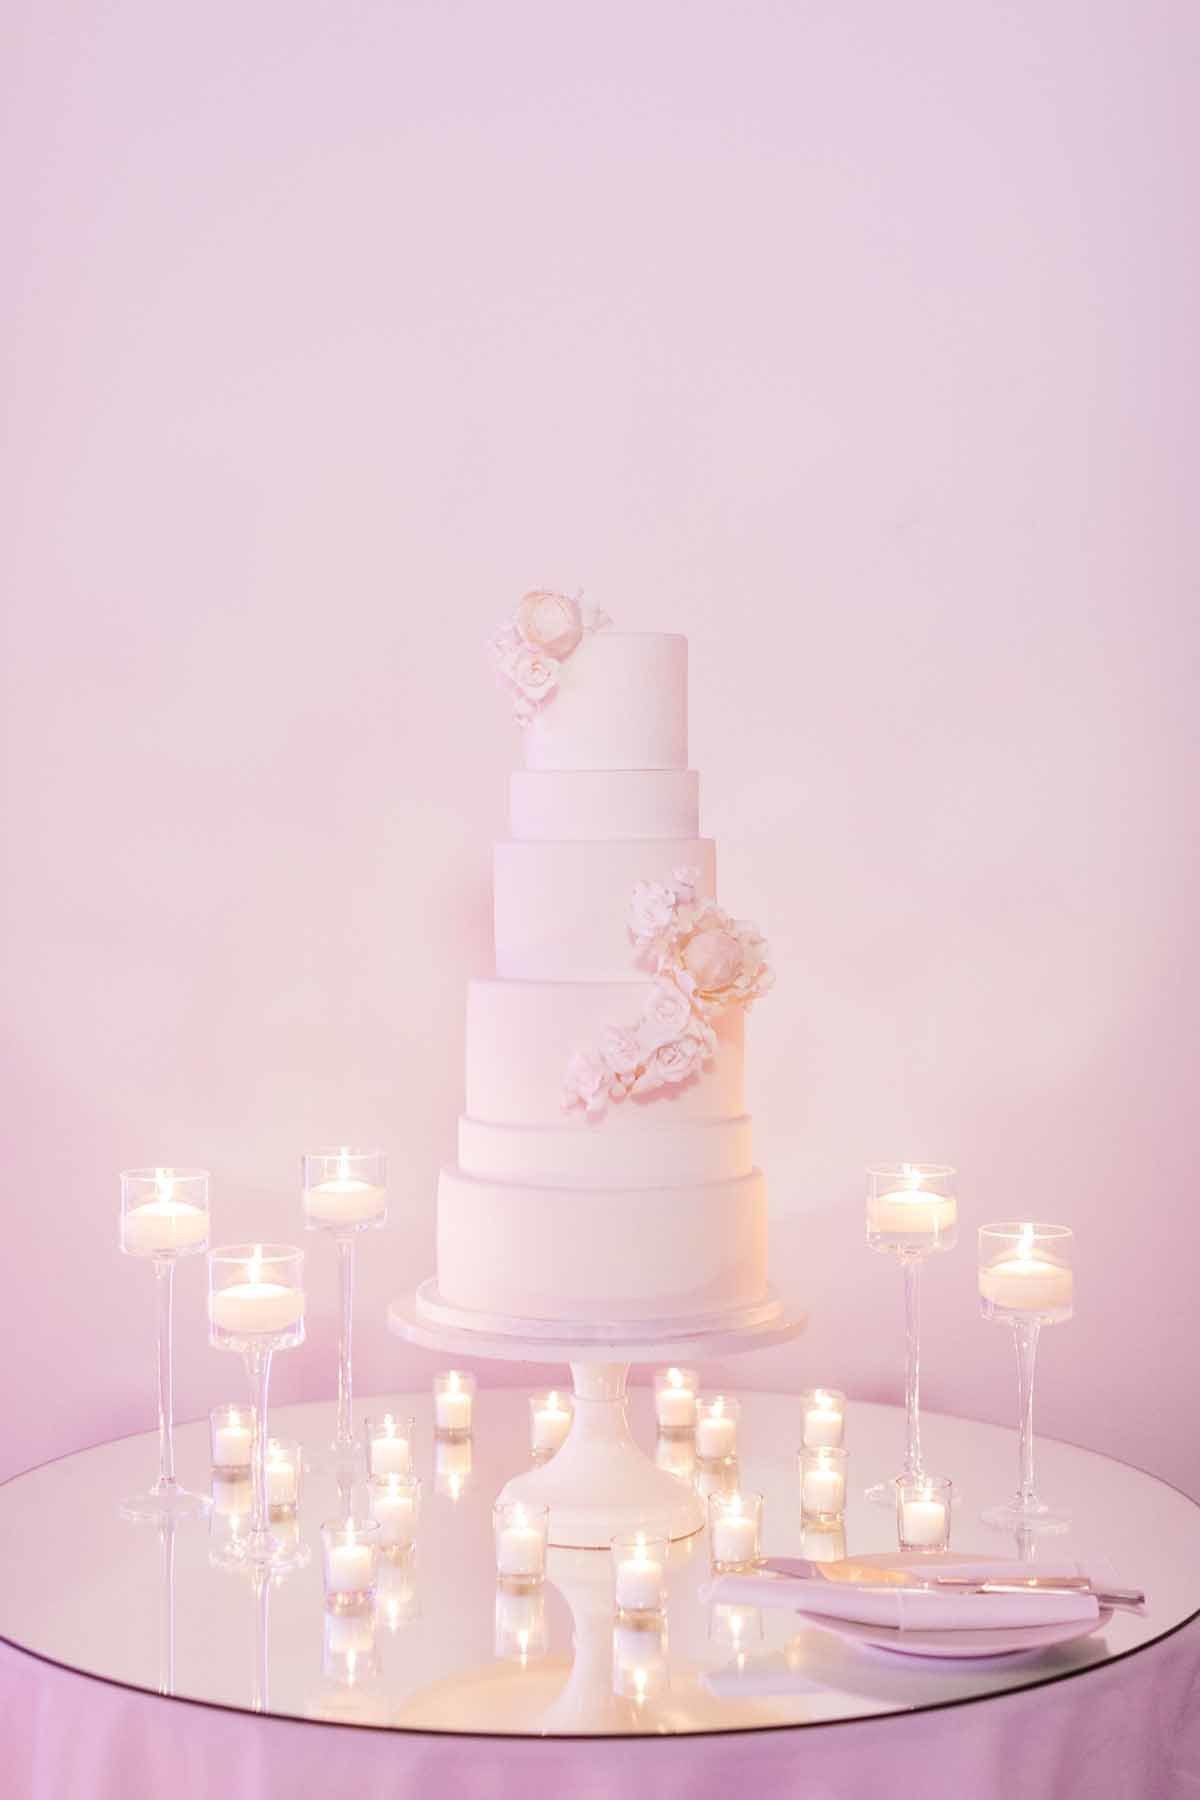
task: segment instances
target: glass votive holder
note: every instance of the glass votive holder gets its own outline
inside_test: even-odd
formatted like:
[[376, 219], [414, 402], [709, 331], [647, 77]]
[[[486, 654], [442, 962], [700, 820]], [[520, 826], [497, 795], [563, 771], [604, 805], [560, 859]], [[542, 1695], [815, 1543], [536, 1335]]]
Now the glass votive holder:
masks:
[[573, 1395], [560, 1389], [534, 1392], [530, 1398], [531, 1449], [535, 1458], [546, 1461], [559, 1449], [568, 1436], [574, 1417]]
[[473, 1465], [473, 1440], [447, 1440], [435, 1439], [434, 1451], [435, 1473], [435, 1492], [455, 1504], [462, 1498], [470, 1479]]
[[618, 1616], [662, 1613], [666, 1605], [665, 1573], [669, 1547], [667, 1537], [654, 1535], [645, 1531], [618, 1534], [611, 1542], [615, 1608]]
[[711, 1565], [714, 1573], [738, 1572], [753, 1568], [759, 1560], [763, 1497], [761, 1493], [748, 1493], [739, 1490], [728, 1493], [717, 1492], [708, 1497], [708, 1510]]
[[520, 1502], [498, 1502], [493, 1510], [497, 1575], [501, 1583], [516, 1588], [538, 1586], [544, 1581], [548, 1534], [549, 1508], [545, 1505]]
[[495, 1601], [494, 1650], [497, 1658], [524, 1666], [547, 1653], [547, 1634], [545, 1594], [544, 1586], [517, 1592], [498, 1584]]
[[380, 1546], [385, 1555], [391, 1556], [408, 1551], [415, 1541], [419, 1516], [421, 1485], [419, 1479], [413, 1474], [393, 1474], [374, 1475], [368, 1482], [370, 1514], [380, 1527]]
[[697, 1397], [696, 1407], [695, 1444], [697, 1457], [700, 1461], [710, 1463], [731, 1461], [737, 1454], [737, 1430], [740, 1408], [737, 1399], [724, 1395]]
[[841, 1391], [825, 1388], [818, 1388], [800, 1393], [803, 1448], [840, 1447], [844, 1444], [845, 1422], [845, 1395]]
[[372, 1519], [349, 1518], [324, 1522], [321, 1527], [325, 1604], [330, 1610], [338, 1612], [363, 1611], [373, 1605], [377, 1580], [381, 1532], [378, 1522]]
[[303, 1465], [302, 1445], [296, 1440], [272, 1437], [268, 1439], [266, 1471], [268, 1505], [272, 1518], [284, 1518], [292, 1516], [298, 1511]]
[[476, 1379], [474, 1375], [466, 1371], [452, 1370], [435, 1375], [433, 1383], [435, 1431], [438, 1437], [452, 1441], [465, 1439], [471, 1435]]
[[302, 1206], [307, 1227], [345, 1234], [381, 1225], [386, 1217], [387, 1177], [387, 1158], [382, 1151], [339, 1148], [304, 1153], [302, 1160]]
[[799, 1451], [799, 1464], [801, 1487], [801, 1511], [804, 1521], [837, 1521], [845, 1512], [847, 1452], [842, 1448], [824, 1446]]
[[678, 1437], [693, 1435], [697, 1422], [697, 1399], [698, 1377], [696, 1370], [676, 1367], [655, 1370], [654, 1377], [655, 1409], [659, 1435]]
[[413, 1467], [412, 1446], [416, 1421], [412, 1417], [406, 1418], [388, 1412], [364, 1420], [364, 1435], [366, 1450], [366, 1471], [368, 1479], [383, 1475], [410, 1475]]
[[654, 1462], [658, 1468], [682, 1481], [690, 1483], [695, 1473], [697, 1460], [693, 1433], [673, 1435], [661, 1435], [656, 1439]]
[[243, 1352], [294, 1347], [303, 1341], [305, 1302], [303, 1279], [303, 1251], [288, 1245], [242, 1244], [209, 1251], [209, 1300], [210, 1342], [216, 1347]]
[[1054, 1323], [1069, 1320], [1073, 1309], [1073, 1231], [1068, 1227], [1028, 1222], [1006, 1222], [979, 1228], [978, 1284], [983, 1317], [1007, 1322]]
[[926, 1475], [902, 1475], [896, 1480], [898, 1541], [901, 1550], [942, 1551], [949, 1546], [952, 1508], [952, 1484], [949, 1478]]
[[254, 1428], [253, 1408], [227, 1404], [212, 1409], [210, 1416], [210, 1450], [212, 1471], [227, 1479], [247, 1479], [250, 1475]]
[[612, 1673], [614, 1695], [641, 1704], [661, 1694], [668, 1686], [667, 1629], [665, 1617], [660, 1614], [649, 1614], [638, 1617], [619, 1617], [614, 1625], [612, 1639]]
[[826, 1523], [805, 1519], [802, 1523], [800, 1551], [802, 1556], [812, 1562], [825, 1563], [845, 1560], [847, 1553], [847, 1543], [845, 1525], [843, 1520]]
[[203, 1169], [159, 1167], [132, 1169], [121, 1173], [120, 1247], [125, 1255], [145, 1257], [172, 1257], [200, 1252], [207, 1246], [209, 1230], [209, 1173]]

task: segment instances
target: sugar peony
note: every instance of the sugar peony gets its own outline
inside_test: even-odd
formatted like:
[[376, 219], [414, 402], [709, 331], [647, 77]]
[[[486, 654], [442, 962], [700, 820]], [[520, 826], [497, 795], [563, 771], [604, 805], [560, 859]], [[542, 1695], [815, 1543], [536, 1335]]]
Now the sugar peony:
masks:
[[718, 928], [705, 928], [695, 933], [682, 949], [683, 965], [694, 978], [697, 990], [703, 996], [712, 997], [730, 988], [742, 972], [744, 960], [742, 947], [734, 933]]
[[583, 632], [583, 625], [579, 603], [575, 599], [546, 590], [535, 590], [526, 594], [519, 603], [516, 616], [517, 629], [527, 644], [553, 658], [562, 660], [577, 647]]

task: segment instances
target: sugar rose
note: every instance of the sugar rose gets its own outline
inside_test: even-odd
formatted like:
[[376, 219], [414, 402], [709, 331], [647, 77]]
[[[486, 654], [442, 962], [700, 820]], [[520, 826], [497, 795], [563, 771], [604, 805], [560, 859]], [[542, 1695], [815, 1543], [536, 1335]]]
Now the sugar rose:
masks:
[[579, 643], [583, 629], [580, 607], [576, 600], [547, 590], [537, 590], [526, 594], [519, 603], [516, 618], [518, 631], [528, 644], [554, 658], [561, 659], [569, 655]]
[[698, 1038], [688, 1035], [662, 1045], [655, 1051], [646, 1071], [648, 1086], [671, 1085], [686, 1081], [699, 1070], [703, 1056], [703, 1046]]
[[552, 659], [525, 648], [514, 656], [509, 669], [509, 677], [523, 695], [529, 700], [536, 701], [543, 699], [557, 687], [558, 664]]
[[639, 941], [650, 942], [671, 925], [674, 916], [675, 898], [673, 891], [662, 883], [643, 881], [636, 884], [631, 897], [628, 916], [630, 928]]
[[672, 980], [660, 978], [654, 984], [645, 1006], [638, 1034], [645, 1048], [651, 1050], [681, 1036], [688, 1028], [692, 1019], [692, 1009], [689, 996]]
[[683, 950], [683, 964], [694, 978], [697, 989], [704, 994], [715, 994], [731, 986], [743, 971], [743, 950], [737, 938], [725, 930], [710, 928], [699, 931], [692, 937]]

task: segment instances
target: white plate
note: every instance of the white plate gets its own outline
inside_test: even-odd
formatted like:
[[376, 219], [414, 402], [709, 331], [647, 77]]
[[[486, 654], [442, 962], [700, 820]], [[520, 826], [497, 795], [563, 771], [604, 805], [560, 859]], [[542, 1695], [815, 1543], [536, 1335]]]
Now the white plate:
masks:
[[906, 1630], [814, 1615], [804, 1615], [804, 1622], [862, 1645], [904, 1655], [939, 1659], [966, 1660], [1036, 1652], [1078, 1640], [1105, 1627], [1112, 1617], [1112, 1609], [1102, 1609], [1096, 1620], [1078, 1620], [1050, 1625], [998, 1628], [983, 1630]]

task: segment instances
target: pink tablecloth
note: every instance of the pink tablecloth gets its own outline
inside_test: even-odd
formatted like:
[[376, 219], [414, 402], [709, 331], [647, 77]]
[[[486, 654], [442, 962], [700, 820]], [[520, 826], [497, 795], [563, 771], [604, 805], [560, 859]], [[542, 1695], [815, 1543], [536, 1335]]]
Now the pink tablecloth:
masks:
[[400, 1734], [252, 1717], [150, 1696], [68, 1673], [0, 1645], [0, 1791], [7, 1800], [337, 1800], [559, 1800], [704, 1800], [746, 1791], [762, 1800], [878, 1800], [879, 1795], [907, 1791], [938, 1800], [1200, 1800], [1200, 1624], [1194, 1623], [1156, 1646], [1046, 1688], [933, 1713], [808, 1729], [679, 1739], [517, 1741]]

